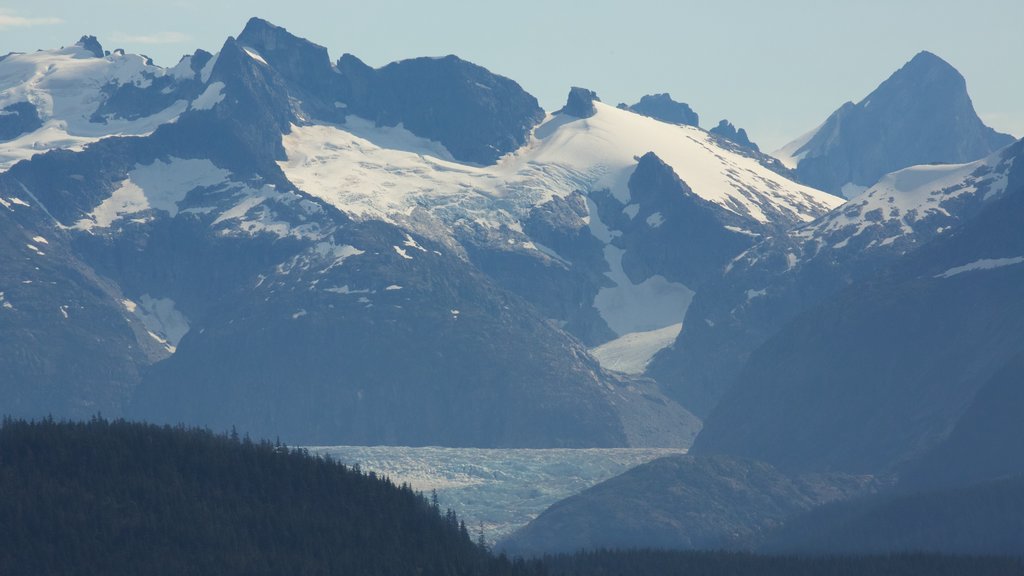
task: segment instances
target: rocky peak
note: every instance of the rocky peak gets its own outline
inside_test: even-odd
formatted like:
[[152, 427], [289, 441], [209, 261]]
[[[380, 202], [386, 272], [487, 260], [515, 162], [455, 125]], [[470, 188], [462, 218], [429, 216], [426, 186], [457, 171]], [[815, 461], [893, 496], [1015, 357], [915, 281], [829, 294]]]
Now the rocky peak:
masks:
[[644, 95], [639, 102], [626, 108], [636, 113], [670, 123], [695, 126], [699, 126], [699, 116], [688, 104], [674, 101], [668, 93]]
[[103, 48], [96, 37], [92, 35], [83, 35], [75, 45], [80, 46], [91, 53], [96, 57], [101, 58], [105, 55]]
[[716, 127], [712, 128], [709, 132], [722, 137], [735, 143], [755, 151], [760, 151], [759, 147], [749, 139], [745, 129], [741, 128], [737, 129], [732, 123], [723, 118]]
[[929, 52], [920, 52], [857, 104], [847, 103], [833, 113], [817, 131], [802, 144], [798, 141], [784, 148], [779, 154], [796, 164], [796, 174], [806, 184], [847, 197], [874, 184], [885, 174], [914, 165], [934, 163], [963, 163], [979, 159], [1013, 142], [1012, 136], [999, 133], [984, 125], [973, 107], [963, 76], [944, 60]]
[[557, 112], [581, 118], [588, 118], [597, 113], [593, 103], [601, 100], [594, 91], [585, 88], [577, 87], [571, 87], [565, 106]]
[[337, 80], [326, 48], [294, 35], [283, 28], [258, 18], [251, 18], [237, 40], [238, 44], [253, 51], [270, 65], [288, 82], [311, 96], [320, 96], [329, 99], [329, 95], [337, 89]]

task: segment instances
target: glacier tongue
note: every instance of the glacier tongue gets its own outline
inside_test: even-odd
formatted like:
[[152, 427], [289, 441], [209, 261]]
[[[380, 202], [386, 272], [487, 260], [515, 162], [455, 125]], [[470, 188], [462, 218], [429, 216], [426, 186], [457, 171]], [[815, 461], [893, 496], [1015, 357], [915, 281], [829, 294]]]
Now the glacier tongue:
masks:
[[362, 470], [388, 476], [395, 483], [409, 483], [413, 489], [427, 494], [436, 489], [442, 508], [453, 508], [473, 530], [482, 523], [488, 540], [492, 543], [525, 525], [552, 504], [640, 464], [668, 455], [686, 453], [681, 449], [498, 449], [366, 446], [309, 447], [311, 452], [331, 457], [349, 465], [359, 464]]

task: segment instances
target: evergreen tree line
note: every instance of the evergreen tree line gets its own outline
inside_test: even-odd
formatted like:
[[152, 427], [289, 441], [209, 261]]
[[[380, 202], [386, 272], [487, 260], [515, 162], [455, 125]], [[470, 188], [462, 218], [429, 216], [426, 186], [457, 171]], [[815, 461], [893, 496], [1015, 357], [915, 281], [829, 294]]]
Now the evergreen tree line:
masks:
[[276, 574], [366, 576], [412, 575], [417, 576], [541, 576], [768, 575], [835, 575], [872, 574], [897, 576], [971, 574], [982, 576], [1024, 574], [1021, 560], [927, 556], [824, 558], [760, 557], [745, 554], [643, 551], [597, 551], [527, 560], [491, 555], [477, 534], [477, 544], [453, 509], [442, 511], [436, 501], [379, 475], [275, 443], [239, 438], [237, 434], [216, 435], [208, 430], [95, 419], [88, 422], [26, 421], [5, 419], [0, 428], [0, 576], [89, 575], [249, 575]]
[[226, 575], [230, 574], [463, 575], [507, 573], [513, 566], [490, 555], [475, 544], [453, 510], [444, 512], [407, 485], [397, 486], [389, 480], [298, 449], [192, 428], [172, 428], [96, 418], [87, 423], [4, 421], [0, 434], [0, 573], [4, 575]]

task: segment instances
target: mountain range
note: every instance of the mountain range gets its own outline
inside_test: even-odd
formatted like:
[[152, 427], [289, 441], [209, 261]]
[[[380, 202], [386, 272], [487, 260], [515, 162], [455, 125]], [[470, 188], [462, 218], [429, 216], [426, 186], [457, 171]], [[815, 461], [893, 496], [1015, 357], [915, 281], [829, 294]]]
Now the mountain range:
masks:
[[332, 62], [325, 48], [255, 17], [215, 54], [198, 50], [168, 69], [85, 36], [71, 47], [0, 57], [0, 413], [20, 418], [114, 416], [243, 432], [292, 444], [490, 447], [692, 447], [689, 454], [650, 462], [555, 505], [503, 545], [532, 553], [588, 546], [728, 547], [850, 552], [851, 534], [870, 532], [904, 509], [923, 526], [900, 545], [981, 552], [960, 533], [935, 534], [925, 509], [944, 498], [966, 509], [976, 502], [981, 525], [1004, 526], [1022, 499], [995, 494], [1018, 494], [1024, 310], [1019, 302], [1024, 270], [1024, 143], [982, 124], [959, 72], [932, 53], [920, 52], [859, 103], [846, 103], [808, 135], [769, 156], [727, 119], [706, 131], [691, 106], [659, 93], [613, 107], [588, 88], [572, 87], [562, 108], [549, 114], [517, 82], [454, 56], [409, 58], [374, 69], [349, 53]]

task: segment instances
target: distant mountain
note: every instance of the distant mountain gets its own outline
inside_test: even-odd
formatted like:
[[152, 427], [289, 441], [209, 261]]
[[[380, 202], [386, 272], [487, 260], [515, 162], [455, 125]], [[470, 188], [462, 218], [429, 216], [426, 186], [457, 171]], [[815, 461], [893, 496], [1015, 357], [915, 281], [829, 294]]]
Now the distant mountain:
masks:
[[869, 191], [816, 221], [764, 240], [733, 260], [695, 296], [686, 318], [686, 327], [672, 347], [656, 355], [647, 372], [665, 385], [668, 392], [700, 416], [707, 416], [735, 380], [752, 352], [798, 316], [832, 299], [852, 284], [866, 281], [914, 251], [975, 218], [1012, 187], [1011, 172], [1023, 148], [1019, 142], [985, 159], [962, 165], [913, 167], [890, 174]]
[[[984, 163], [956, 168], [922, 168], [894, 173], [860, 200], [793, 235], [805, 239], [803, 255], [816, 253], [834, 271], [844, 268], [837, 256], [850, 249], [864, 256], [886, 243], [908, 254], [892, 259], [883, 270], [865, 277], [849, 274], [848, 286], [800, 313], [754, 352], [737, 379], [708, 418], [692, 452], [703, 454], [726, 454], [761, 459], [787, 470], [833, 470], [860, 473], [892, 472], [938, 445], [968, 412], [973, 402], [986, 402], [980, 392], [998, 384], [992, 377], [1024, 350], [1024, 310], [1017, 296], [1024, 285], [1024, 239], [1017, 224], [1024, 215], [1024, 142], [1019, 142]], [[938, 176], [913, 194], [896, 195], [884, 207], [863, 212], [884, 198], [888, 184]], [[1012, 422], [992, 411], [986, 417], [1009, 426], [1000, 432], [988, 431], [992, 439], [1010, 451], [1017, 441]], [[906, 242], [925, 238], [908, 233], [888, 237], [888, 227], [918, 229], [918, 223], [932, 229], [931, 240], [915, 249]], [[840, 222], [858, 231], [838, 244], [820, 234], [842, 229]], [[800, 283], [836, 277], [796, 273]], [[926, 204], [907, 214], [907, 200], [922, 198]], [[768, 283], [768, 294], [787, 283]], [[791, 297], [800, 293], [800, 285], [788, 289]], [[999, 394], [1009, 401], [1015, 396], [1007, 390]], [[752, 253], [744, 257], [744, 267], [757, 255]], [[798, 257], [793, 267], [810, 265]], [[869, 216], [857, 223], [856, 214]]]
[[787, 519], [828, 501], [871, 489], [873, 479], [866, 477], [816, 476], [790, 477], [763, 463], [725, 457], [669, 456], [644, 464], [553, 505], [529, 524], [498, 544], [498, 549], [512, 554], [539, 555], [580, 550], [646, 548], [671, 549], [751, 549]]
[[796, 171], [798, 178], [811, 186], [850, 198], [876, 183], [885, 174], [914, 165], [934, 163], [964, 163], [982, 158], [1011, 143], [1014, 137], [999, 133], [984, 125], [975, 112], [962, 75], [944, 60], [929, 52], [920, 52], [859, 103], [844, 103], [822, 125], [779, 150], [775, 155]]

